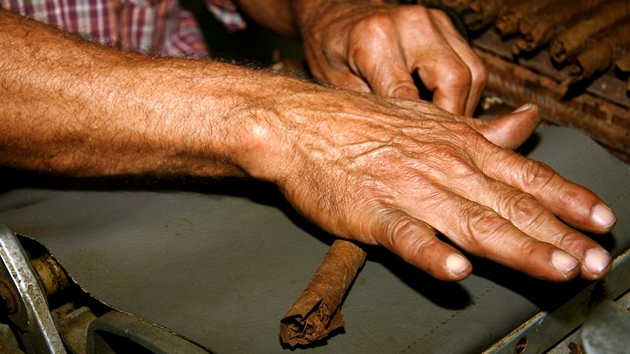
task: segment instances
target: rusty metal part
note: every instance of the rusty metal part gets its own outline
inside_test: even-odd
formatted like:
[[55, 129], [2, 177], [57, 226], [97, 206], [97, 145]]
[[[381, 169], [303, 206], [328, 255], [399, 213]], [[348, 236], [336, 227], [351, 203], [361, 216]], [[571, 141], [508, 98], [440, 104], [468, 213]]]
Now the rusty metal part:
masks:
[[18, 295], [15, 299], [19, 304], [19, 308], [16, 313], [8, 316], [11, 321], [20, 329], [19, 334], [22, 342], [27, 352], [48, 353], [65, 353], [65, 349], [53, 323], [45, 296], [38, 283], [37, 279], [25, 253], [15, 235], [5, 224], [0, 224], [0, 256], [2, 263], [0, 270], [0, 278]]
[[39, 278], [47, 296], [50, 296], [68, 287], [72, 284], [69, 277], [60, 265], [49, 254], [45, 254], [35, 259], [31, 260], [31, 265], [35, 271]]
[[67, 308], [60, 308], [55, 311], [59, 314], [59, 317], [55, 319], [61, 337], [72, 354], [83, 354], [87, 353], [87, 342], [89, 325], [98, 318], [89, 307], [85, 306], [75, 309], [70, 304], [66, 304]]
[[485, 94], [498, 97], [508, 106], [517, 107], [525, 103], [532, 102], [539, 106], [543, 119], [554, 124], [573, 127], [589, 135], [614, 154], [630, 163], [630, 111], [593, 95], [584, 93], [568, 99], [564, 99], [567, 89], [556, 81], [494, 55], [475, 49], [476, 53], [488, 68], [489, 78]]
[[12, 287], [6, 283], [4, 279], [0, 279], [0, 307], [6, 314], [13, 315], [19, 311], [19, 304], [16, 298], [17, 296], [12, 289]]

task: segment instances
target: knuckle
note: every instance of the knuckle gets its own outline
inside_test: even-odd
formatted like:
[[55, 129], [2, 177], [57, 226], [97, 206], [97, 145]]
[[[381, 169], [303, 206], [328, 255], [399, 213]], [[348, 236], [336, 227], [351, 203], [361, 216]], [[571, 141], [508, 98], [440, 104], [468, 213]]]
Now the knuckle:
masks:
[[502, 238], [504, 231], [505, 224], [504, 220], [491, 209], [481, 206], [477, 206], [468, 210], [467, 221], [467, 226], [471, 244], [470, 246], [476, 246], [476, 248], [486, 248], [490, 245], [499, 242]]
[[429, 152], [434, 159], [433, 160], [443, 168], [450, 170], [450, 172], [458, 176], [465, 175], [472, 171], [473, 168], [469, 162], [465, 159], [466, 154], [460, 149], [450, 145], [441, 145], [433, 147]]
[[401, 248], [399, 247], [402, 243], [407, 244], [413, 237], [417, 228], [414, 222], [408, 218], [401, 218], [389, 216], [390, 220], [384, 225], [386, 228], [385, 233], [387, 236], [387, 242], [394, 248]]
[[417, 228], [414, 222], [408, 219], [403, 219], [398, 221], [392, 225], [390, 234], [392, 238], [392, 243], [401, 243], [407, 245], [411, 243], [417, 237], [413, 237], [416, 235]]
[[479, 170], [471, 164], [464, 161], [460, 159], [457, 163], [453, 163], [452, 166], [451, 174], [455, 177], [467, 179], [471, 178], [479, 174]]
[[417, 237], [406, 241], [404, 245], [405, 253], [403, 257], [404, 260], [409, 263], [416, 263], [420, 260], [427, 260], [432, 251], [441, 246], [440, 241], [436, 238], [421, 237]]
[[412, 220], [408, 218], [403, 218], [403, 219], [393, 225], [392, 225], [389, 242], [391, 249], [402, 257], [406, 261], [410, 263], [417, 263], [418, 257], [431, 252], [429, 250], [439, 246], [437, 238], [431, 237], [426, 237], [417, 224]]
[[560, 204], [568, 206], [572, 208], [580, 208], [580, 205], [585, 202], [584, 194], [580, 192], [586, 191], [583, 187], [579, 187], [576, 189], [563, 189], [563, 192], [559, 196]]
[[382, 11], [378, 11], [362, 19], [358, 22], [354, 29], [354, 33], [361, 38], [368, 38], [372, 40], [387, 40], [391, 35], [394, 26], [392, 17], [390, 15]]
[[537, 190], [541, 189], [549, 183], [555, 176], [555, 172], [550, 168], [543, 163], [535, 160], [528, 159], [522, 166], [520, 175], [521, 183], [525, 186], [531, 187]]
[[471, 72], [468, 67], [463, 64], [463, 62], [456, 60], [449, 60], [443, 62], [442, 75], [442, 80], [446, 86], [454, 88], [466, 88], [470, 87], [472, 80], [472, 76]]
[[498, 218], [496, 213], [490, 209], [483, 207], [479, 206], [468, 210], [468, 227], [472, 234], [486, 234], [494, 232], [498, 228], [504, 223]]
[[505, 199], [504, 209], [504, 213], [510, 221], [516, 224], [522, 224], [526, 223], [529, 224], [534, 223], [543, 212], [539, 203], [532, 195], [525, 193], [517, 192]]
[[580, 237], [576, 237], [577, 235], [574, 230], [565, 230], [567, 231], [557, 233], [552, 236], [549, 241], [556, 246], [566, 250], [572, 250], [578, 248], [583, 239]]

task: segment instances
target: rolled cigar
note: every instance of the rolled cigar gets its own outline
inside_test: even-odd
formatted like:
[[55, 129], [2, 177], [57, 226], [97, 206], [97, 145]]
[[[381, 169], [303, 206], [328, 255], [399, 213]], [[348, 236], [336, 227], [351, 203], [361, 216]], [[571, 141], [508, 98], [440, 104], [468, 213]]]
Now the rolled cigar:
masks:
[[[617, 60], [616, 64], [619, 69], [624, 72], [630, 72], [630, 52], [629, 52], [623, 56], [618, 60]], [[630, 91], [630, 77], [628, 80], [628, 85], [627, 90]]]
[[606, 32], [595, 44], [577, 56], [576, 62], [569, 67], [570, 76], [566, 82], [570, 83], [579, 81], [605, 69], [609, 68], [614, 62], [618, 55], [626, 51], [630, 51], [630, 21], [623, 21], [624, 24]]
[[537, 13], [545, 8], [558, 1], [559, 0], [533, 0], [529, 1], [524, 1], [519, 3], [514, 6], [506, 7], [504, 11], [500, 12], [495, 26], [496, 28], [502, 36], [512, 35], [518, 32], [520, 20], [524, 16]]
[[553, 40], [550, 49], [551, 56], [556, 62], [560, 63], [574, 59], [575, 55], [585, 48], [587, 40], [597, 33], [611, 26], [630, 14], [630, 1], [626, 0], [617, 0], [604, 4], [597, 8], [593, 15], [588, 18], [577, 23]]
[[515, 55], [521, 52], [530, 52], [539, 47], [549, 42], [554, 35], [558, 25], [565, 23], [579, 14], [594, 8], [606, 0], [573, 0], [570, 4], [563, 1], [557, 2], [540, 12], [535, 14], [531, 14], [521, 18], [519, 25], [519, 31], [521, 35], [512, 48]]
[[280, 328], [280, 334], [282, 341], [293, 347], [298, 344], [307, 345], [315, 341], [326, 338], [331, 331], [345, 325], [343, 314], [338, 310], [347, 290], [365, 261], [366, 254], [363, 250], [351, 242], [343, 240], [336, 240], [331, 246], [324, 259], [314, 274], [306, 288], [294, 304], [281, 319]]

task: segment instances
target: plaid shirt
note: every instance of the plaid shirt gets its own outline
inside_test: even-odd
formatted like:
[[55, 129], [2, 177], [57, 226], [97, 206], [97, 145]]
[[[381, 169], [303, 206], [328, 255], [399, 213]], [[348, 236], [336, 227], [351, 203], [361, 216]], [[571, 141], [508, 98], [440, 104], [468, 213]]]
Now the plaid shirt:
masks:
[[[208, 57], [209, 53], [198, 25], [192, 14], [182, 8], [177, 0], [0, 0], [2, 7], [11, 11], [83, 36], [93, 41], [109, 46], [160, 56]], [[231, 30], [243, 29], [245, 25], [231, 0], [204, 0], [210, 11]]]

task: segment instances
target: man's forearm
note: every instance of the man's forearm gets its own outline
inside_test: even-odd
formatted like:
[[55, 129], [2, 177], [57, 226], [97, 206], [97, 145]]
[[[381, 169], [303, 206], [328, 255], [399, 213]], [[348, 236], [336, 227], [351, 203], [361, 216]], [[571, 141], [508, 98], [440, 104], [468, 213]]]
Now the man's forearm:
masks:
[[[20, 168], [82, 175], [161, 173], [209, 175], [244, 175], [243, 171], [232, 158], [257, 140], [247, 136], [252, 129], [247, 126], [243, 117], [253, 118], [244, 107], [256, 95], [249, 95], [254, 76], [265, 74], [226, 64], [204, 61], [153, 58], [102, 47], [42, 24], [12, 14], [0, 9], [0, 90], [0, 164]], [[249, 77], [249, 85], [244, 82], [243, 77]]]

